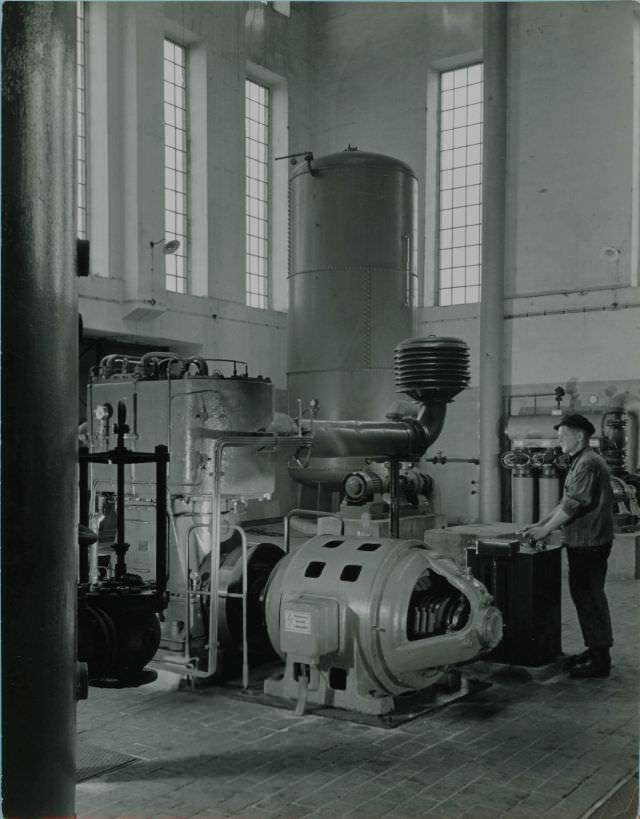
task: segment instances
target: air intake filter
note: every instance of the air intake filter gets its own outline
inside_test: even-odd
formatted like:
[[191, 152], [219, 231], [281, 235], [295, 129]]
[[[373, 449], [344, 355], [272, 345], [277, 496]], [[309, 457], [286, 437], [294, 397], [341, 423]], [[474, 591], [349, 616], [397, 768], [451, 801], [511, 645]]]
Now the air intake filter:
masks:
[[394, 352], [394, 362], [396, 391], [406, 394], [422, 403], [433, 401], [441, 401], [450, 402], [460, 392], [468, 386], [470, 379], [468, 346], [462, 339], [432, 336], [425, 338], [413, 338], [407, 339], [398, 344]]

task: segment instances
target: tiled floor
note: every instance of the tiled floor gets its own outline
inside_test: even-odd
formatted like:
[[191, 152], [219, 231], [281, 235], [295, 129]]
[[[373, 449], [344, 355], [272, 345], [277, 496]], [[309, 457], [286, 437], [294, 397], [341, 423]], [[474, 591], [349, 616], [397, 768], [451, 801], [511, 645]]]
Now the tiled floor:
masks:
[[[610, 679], [574, 681], [559, 672], [545, 679], [524, 679], [495, 674], [490, 687], [431, 714], [389, 730], [314, 716], [295, 717], [292, 712], [230, 697], [216, 687], [197, 692], [168, 690], [163, 678], [152, 686], [123, 690], [91, 689], [89, 699], [78, 706], [78, 729], [92, 745], [130, 755], [135, 761], [77, 785], [77, 812], [79, 817], [234, 817], [242, 819], [296, 819], [300, 817], [371, 819], [409, 819], [416, 817], [487, 819], [577, 819], [583, 817], [620, 783], [638, 769], [638, 620], [640, 581], [634, 581], [629, 537], [620, 539], [607, 586], [616, 634], [613, 670]], [[568, 652], [581, 648], [574, 612], [567, 597], [564, 604], [563, 649]]]

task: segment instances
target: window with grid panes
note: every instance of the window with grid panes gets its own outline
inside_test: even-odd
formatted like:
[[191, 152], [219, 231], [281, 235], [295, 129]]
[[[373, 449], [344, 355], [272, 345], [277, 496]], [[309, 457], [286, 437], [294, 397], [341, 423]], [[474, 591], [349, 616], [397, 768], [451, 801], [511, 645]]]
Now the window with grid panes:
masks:
[[76, 139], [77, 157], [77, 205], [76, 214], [77, 236], [81, 239], [87, 239], [87, 150], [86, 127], [86, 78], [85, 31], [86, 21], [84, 0], [77, 0], [76, 5], [76, 85], [77, 107], [76, 121], [77, 131]]
[[178, 240], [180, 244], [176, 253], [164, 255], [165, 263], [166, 290], [186, 294], [188, 285], [188, 176], [189, 164], [187, 118], [187, 49], [171, 40], [165, 38], [164, 45], [164, 221], [165, 226], [164, 237], [167, 241]]
[[270, 89], [251, 80], [245, 80], [245, 114], [246, 212], [246, 302], [249, 306], [267, 309], [269, 304], [269, 195]]
[[438, 231], [439, 253], [439, 304], [446, 305], [473, 303], [480, 300], [481, 280], [482, 178], [483, 100], [483, 67], [481, 63], [441, 73], [440, 79], [439, 170], [439, 220]]

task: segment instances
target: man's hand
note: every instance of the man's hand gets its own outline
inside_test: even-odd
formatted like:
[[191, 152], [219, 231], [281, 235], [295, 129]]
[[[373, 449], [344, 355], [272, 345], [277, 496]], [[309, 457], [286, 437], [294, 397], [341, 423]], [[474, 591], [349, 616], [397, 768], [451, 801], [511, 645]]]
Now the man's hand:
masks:
[[523, 527], [517, 530], [516, 529], [516, 534], [520, 536], [527, 536], [530, 530], [536, 527], [540, 526], [540, 523], [536, 523], [534, 524], [530, 524]]
[[546, 526], [542, 525], [534, 525], [526, 527], [525, 533], [524, 531], [525, 536], [535, 542], [541, 541], [548, 536], [549, 532]]

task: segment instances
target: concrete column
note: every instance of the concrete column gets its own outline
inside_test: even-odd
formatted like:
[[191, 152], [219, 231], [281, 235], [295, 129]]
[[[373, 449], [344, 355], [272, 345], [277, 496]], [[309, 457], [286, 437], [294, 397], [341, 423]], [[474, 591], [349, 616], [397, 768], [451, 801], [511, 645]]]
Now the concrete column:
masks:
[[3, 5], [2, 48], [2, 450], [2, 776], [3, 816], [9, 817], [74, 817], [75, 781], [75, 719], [76, 519], [77, 346], [75, 154], [75, 4], [70, 2], [11, 2]]
[[506, 82], [507, 60], [507, 25], [508, 3], [486, 3], [483, 8], [484, 100], [484, 119], [482, 296], [480, 315], [480, 480], [479, 485], [480, 519], [484, 524], [500, 520], [500, 476], [499, 455], [501, 442], [504, 326], [503, 310], [504, 286], [505, 165], [506, 159]]

